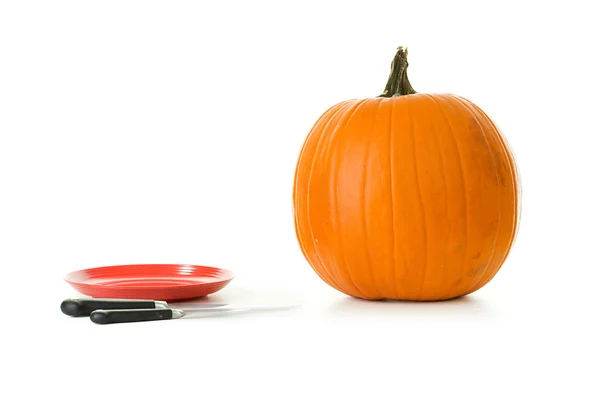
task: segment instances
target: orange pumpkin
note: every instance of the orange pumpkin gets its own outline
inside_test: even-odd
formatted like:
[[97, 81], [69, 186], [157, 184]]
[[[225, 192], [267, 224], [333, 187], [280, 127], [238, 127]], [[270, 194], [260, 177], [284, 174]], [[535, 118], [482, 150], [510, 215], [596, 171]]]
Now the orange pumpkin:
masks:
[[505, 261], [516, 235], [519, 210], [519, 187], [517, 169], [507, 143], [496, 126], [482, 110], [466, 99], [451, 94], [417, 94], [407, 79], [407, 51], [400, 47], [394, 59], [390, 76], [383, 94], [379, 97], [341, 102], [326, 111], [316, 123], [307, 138], [297, 164], [293, 194], [296, 234], [304, 255], [320, 278], [334, 288], [351, 296], [368, 299], [441, 300], [466, 295], [479, 289], [492, 279]]

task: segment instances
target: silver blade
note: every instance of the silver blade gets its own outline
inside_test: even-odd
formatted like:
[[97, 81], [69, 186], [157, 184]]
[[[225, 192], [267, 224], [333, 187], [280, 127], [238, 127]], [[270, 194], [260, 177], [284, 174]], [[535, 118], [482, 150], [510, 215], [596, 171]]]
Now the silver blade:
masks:
[[175, 308], [183, 310], [209, 309], [224, 307], [230, 305], [227, 303], [192, 303], [183, 302], [179, 303], [168, 303], [168, 308]]
[[[194, 309], [215, 308], [219, 307], [228, 306], [228, 303], [221, 303], [199, 302], [188, 301], [182, 302], [172, 302], [153, 300], [136, 300], [139, 301], [153, 301], [155, 304], [155, 308], [165, 309], [167, 308], [188, 309]], [[118, 301], [123, 301], [120, 299], [102, 299], [110, 302], [111, 300]]]
[[173, 318], [179, 318], [184, 317], [192, 318], [213, 317], [240, 313], [266, 311], [276, 311], [289, 309], [299, 307], [296, 305], [290, 305], [288, 306], [246, 306], [248, 307], [240, 306], [227, 306], [211, 308], [181, 309], [173, 310]]

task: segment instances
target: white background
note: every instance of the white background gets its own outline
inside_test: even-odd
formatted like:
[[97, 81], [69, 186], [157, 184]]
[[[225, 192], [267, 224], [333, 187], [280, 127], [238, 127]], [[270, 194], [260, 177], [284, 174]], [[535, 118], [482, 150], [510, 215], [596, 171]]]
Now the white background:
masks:
[[[222, 1], [22, 1], [0, 2], [0, 282], [3, 306], [0, 398], [9, 399], [48, 397], [63, 399], [255, 398], [266, 399], [472, 399], [543, 398], [598, 399], [598, 305], [600, 199], [598, 15], [590, 1], [445, 2], [415, 1], [306, 2]], [[395, 50], [398, 45], [409, 46], [410, 80], [417, 91], [457, 93], [477, 103], [497, 122], [515, 151], [523, 185], [523, 213], [517, 243], [499, 275], [485, 288], [459, 301], [428, 304], [363, 302], [349, 298], [322, 283], [303, 258], [295, 239], [291, 205], [293, 175], [299, 148], [312, 125], [325, 109], [342, 100], [379, 95], [384, 86]], [[303, 307], [295, 311], [223, 318], [102, 326], [60, 314], [60, 300], [77, 294], [62, 280], [68, 271], [104, 265], [165, 262], [212, 265], [236, 271], [237, 278], [213, 300], [231, 302], [301, 302]]]

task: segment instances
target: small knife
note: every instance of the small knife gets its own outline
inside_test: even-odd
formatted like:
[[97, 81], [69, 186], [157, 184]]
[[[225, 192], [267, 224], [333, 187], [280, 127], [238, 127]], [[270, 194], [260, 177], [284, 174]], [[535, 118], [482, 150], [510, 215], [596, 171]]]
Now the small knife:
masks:
[[207, 317], [220, 316], [233, 313], [239, 313], [257, 311], [272, 311], [292, 308], [297, 306], [273, 306], [271, 307], [230, 307], [208, 308], [202, 308], [185, 310], [168, 308], [164, 309], [140, 309], [118, 310], [97, 310], [92, 312], [90, 316], [91, 321], [97, 324], [105, 324], [135, 322], [153, 321], [175, 319], [186, 317]]
[[[65, 299], [61, 304], [61, 311], [65, 314], [73, 317], [90, 316], [93, 311], [98, 310], [147, 309], [151, 310], [158, 309], [167, 309], [171, 306], [165, 301], [144, 300], [117, 299], [85, 298], [80, 299]], [[196, 308], [213, 308], [226, 306], [228, 304], [222, 303], [191, 303], [187, 304]]]

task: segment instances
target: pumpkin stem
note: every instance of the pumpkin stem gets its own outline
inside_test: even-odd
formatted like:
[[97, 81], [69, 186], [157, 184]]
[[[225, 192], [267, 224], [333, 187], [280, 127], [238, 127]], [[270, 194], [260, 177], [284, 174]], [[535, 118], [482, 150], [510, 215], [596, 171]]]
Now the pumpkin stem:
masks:
[[400, 96], [410, 94], [415, 94], [416, 92], [411, 85], [408, 79], [407, 72], [408, 65], [407, 56], [408, 51], [401, 46], [397, 48], [397, 52], [392, 62], [390, 74], [387, 83], [383, 92], [379, 97], [389, 97]]

